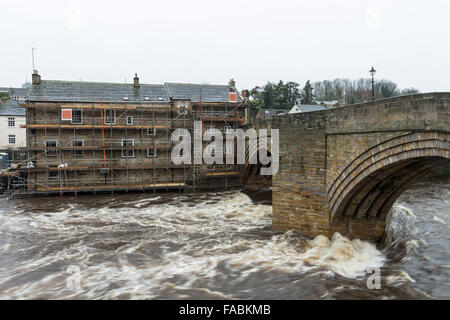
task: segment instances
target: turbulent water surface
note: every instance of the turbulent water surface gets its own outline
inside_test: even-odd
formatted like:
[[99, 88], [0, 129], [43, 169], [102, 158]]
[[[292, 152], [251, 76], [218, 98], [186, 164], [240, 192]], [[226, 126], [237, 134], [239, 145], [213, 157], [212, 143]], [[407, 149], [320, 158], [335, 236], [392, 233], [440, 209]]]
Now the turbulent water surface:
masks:
[[[444, 182], [421, 182], [404, 194], [395, 205], [387, 242], [377, 248], [369, 243], [357, 240], [351, 241], [337, 234], [330, 240], [322, 236], [311, 240], [293, 232], [280, 233], [271, 231], [271, 205], [261, 195], [252, 197], [240, 192], [183, 194], [131, 194], [66, 197], [48, 197], [10, 200], [0, 198], [0, 299], [183, 299], [341, 299], [450, 298], [450, 229], [450, 184], [448, 180]], [[381, 290], [368, 290], [366, 269], [381, 268]]]

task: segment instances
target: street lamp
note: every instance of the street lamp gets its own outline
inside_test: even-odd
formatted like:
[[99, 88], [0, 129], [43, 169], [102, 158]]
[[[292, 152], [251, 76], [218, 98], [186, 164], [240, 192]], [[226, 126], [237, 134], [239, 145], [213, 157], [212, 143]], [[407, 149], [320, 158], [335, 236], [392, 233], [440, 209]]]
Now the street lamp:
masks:
[[372, 67], [370, 71], [369, 71], [372, 77], [372, 100], [375, 100], [375, 90], [374, 83], [375, 85], [374, 77], [376, 73], [376, 71], [372, 65]]

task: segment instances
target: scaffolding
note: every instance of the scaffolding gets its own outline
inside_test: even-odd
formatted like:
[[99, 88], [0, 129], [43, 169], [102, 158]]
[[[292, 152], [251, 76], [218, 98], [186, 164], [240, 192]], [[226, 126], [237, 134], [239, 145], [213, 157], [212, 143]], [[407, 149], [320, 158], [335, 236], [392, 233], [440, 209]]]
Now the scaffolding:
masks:
[[[175, 143], [171, 138], [174, 129], [187, 129], [193, 133], [194, 121], [202, 121], [202, 136], [207, 128], [213, 127], [227, 134], [244, 124], [246, 103], [204, 102], [200, 99], [199, 103], [186, 100], [144, 104], [92, 103], [29, 102], [21, 105], [28, 110], [26, 124], [20, 126], [27, 129], [26, 160], [20, 163], [9, 173], [15, 177], [10, 184], [15, 194], [59, 194], [87, 192], [92, 193], [102, 192], [164, 190], [186, 190], [221, 189], [226, 190], [242, 186], [242, 181], [238, 165], [174, 164], [171, 160], [172, 149]], [[73, 110], [70, 121], [62, 119], [62, 110]], [[202, 142], [202, 151], [206, 143]], [[192, 145], [191, 155], [195, 151]]]

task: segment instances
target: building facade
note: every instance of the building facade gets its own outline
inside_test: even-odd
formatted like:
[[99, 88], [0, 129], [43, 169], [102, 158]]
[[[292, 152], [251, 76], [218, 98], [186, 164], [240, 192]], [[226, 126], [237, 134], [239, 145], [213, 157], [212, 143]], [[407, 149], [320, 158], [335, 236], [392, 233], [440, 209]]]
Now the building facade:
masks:
[[117, 191], [134, 190], [219, 188], [229, 188], [240, 185], [241, 181], [237, 168], [233, 165], [175, 164], [172, 160], [172, 149], [177, 142], [172, 141], [172, 133], [177, 129], [187, 129], [192, 133], [195, 121], [201, 121], [201, 131], [219, 130], [227, 135], [244, 123], [246, 104], [242, 101], [233, 81], [226, 85], [208, 85], [175, 83], [155, 84], [141, 84], [136, 74], [133, 84], [57, 81], [42, 80], [36, 71], [25, 105], [27, 116], [26, 124], [22, 125], [27, 131], [26, 149], [29, 161], [21, 170], [27, 173], [27, 191], [32, 193]]
[[18, 105], [20, 104], [9, 101], [0, 105], [0, 150], [4, 152], [10, 150], [17, 150], [22, 147], [26, 147], [26, 130], [20, 127], [26, 124], [26, 110]]

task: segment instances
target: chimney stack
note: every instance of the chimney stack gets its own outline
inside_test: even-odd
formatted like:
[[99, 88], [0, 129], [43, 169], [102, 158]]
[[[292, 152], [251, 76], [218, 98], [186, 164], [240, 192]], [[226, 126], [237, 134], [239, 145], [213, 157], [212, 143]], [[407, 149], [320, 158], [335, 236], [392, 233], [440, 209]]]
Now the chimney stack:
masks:
[[135, 73], [134, 82], [134, 88], [139, 88], [140, 84], [139, 83], [139, 79], [137, 75], [137, 73]]
[[41, 77], [38, 73], [38, 70], [34, 70], [32, 76], [32, 84], [35, 85], [39, 85], [41, 81]]
[[229, 83], [229, 87], [234, 88], [235, 86], [235, 80], [234, 79], [230, 79]]

